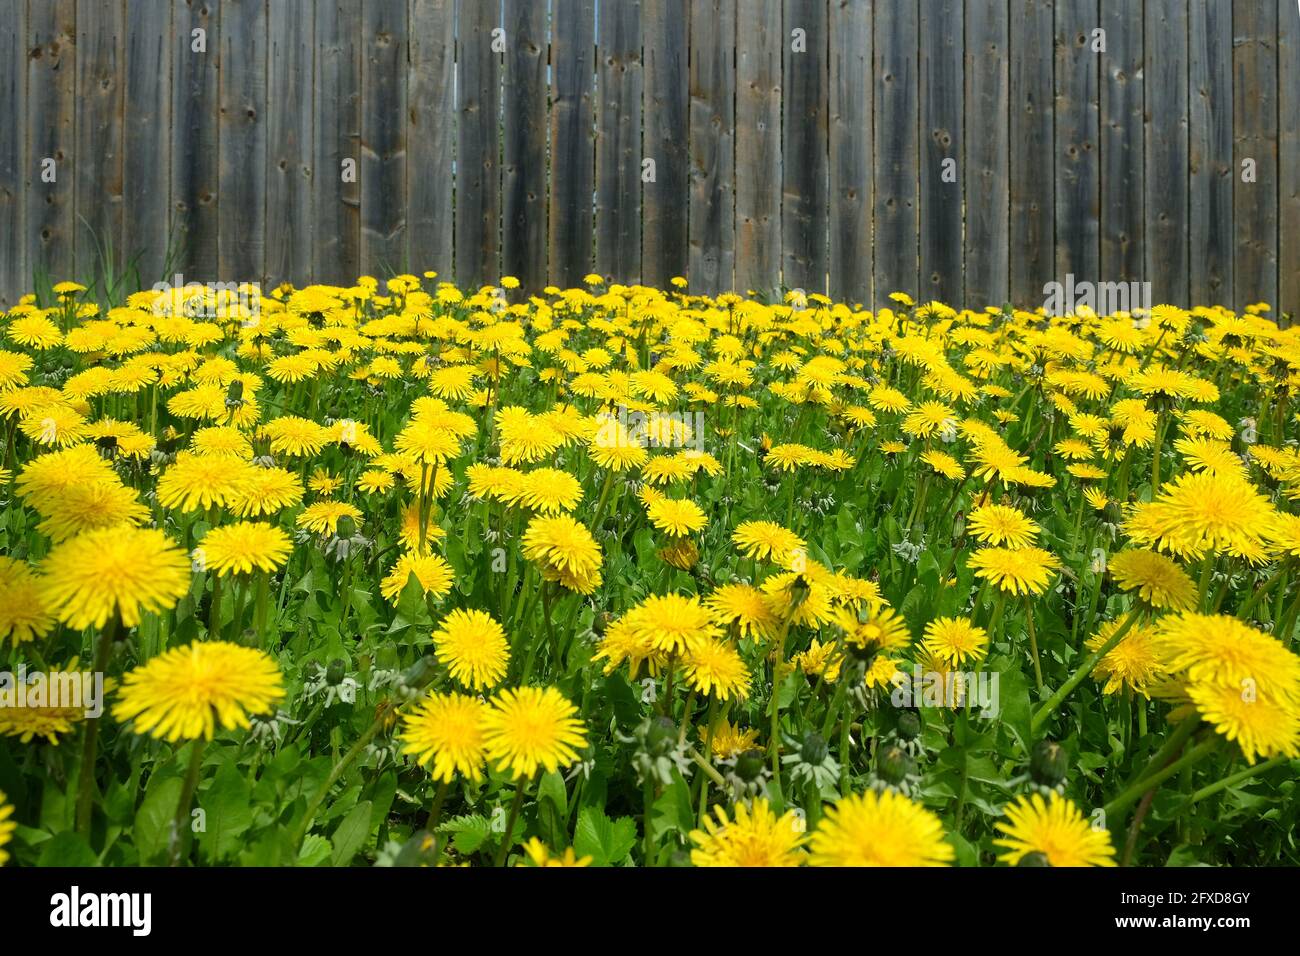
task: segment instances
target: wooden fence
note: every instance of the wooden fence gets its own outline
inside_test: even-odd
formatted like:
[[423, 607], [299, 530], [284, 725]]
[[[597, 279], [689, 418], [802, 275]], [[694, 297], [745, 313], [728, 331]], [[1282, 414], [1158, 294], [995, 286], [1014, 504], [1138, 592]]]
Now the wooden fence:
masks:
[[587, 272], [657, 284], [685, 274], [696, 291], [799, 287], [873, 304], [895, 290], [968, 305], [1042, 303], [1045, 282], [1150, 282], [1155, 302], [1244, 304], [1262, 299], [1300, 312], [1300, 18], [1296, 0], [134, 0], [0, 0], [0, 302], [12, 303], [37, 272], [88, 279], [106, 262], [137, 265], [145, 285], [180, 272], [190, 281], [347, 282], [359, 274], [431, 270], [471, 286], [513, 273], [529, 287], [575, 284]]

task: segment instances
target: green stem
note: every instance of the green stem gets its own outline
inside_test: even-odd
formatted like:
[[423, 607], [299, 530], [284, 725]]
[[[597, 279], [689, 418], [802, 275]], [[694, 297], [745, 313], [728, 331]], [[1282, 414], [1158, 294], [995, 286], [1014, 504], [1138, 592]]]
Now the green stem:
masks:
[[1065, 683], [1056, 691], [1033, 717], [1031, 723], [1031, 730], [1036, 732], [1055, 710], [1092, 671], [1098, 663], [1121, 641], [1138, 618], [1141, 612], [1141, 606], [1135, 606], [1108, 640], [1094, 652], [1090, 654]]
[[1288, 758], [1284, 756], [1279, 756], [1245, 769], [1200, 789], [1189, 795], [1179, 807], [1179, 811], [1237, 784], [1275, 768], [1286, 764]]
[[1181, 758], [1165, 767], [1141, 779], [1104, 806], [1104, 813], [1108, 819], [1124, 810], [1139, 799], [1147, 792], [1172, 776], [1192, 766], [1217, 748], [1220, 743], [1219, 737], [1215, 735], [1192, 747]]
[[[75, 818], [77, 832], [89, 839], [94, 789], [94, 766], [97, 754], [97, 737], [101, 717], [86, 719], [86, 729], [78, 785], [78, 795]], [[112, 615], [100, 633], [94, 660], [94, 674], [102, 674], [106, 671], [111, 655], [113, 643], [121, 625], [117, 615]]]
[[381, 729], [388, 717], [389, 707], [386, 703], [379, 707], [377, 716], [370, 726], [341, 759], [335, 764], [327, 778], [315, 792], [309, 802], [306, 811], [295, 828], [291, 840], [291, 845], [296, 848], [301, 846], [315, 814], [328, 795], [329, 791], [361, 754], [365, 748]]
[[520, 811], [529, 781], [528, 779], [522, 779], [517, 782], [516, 794], [511, 806], [502, 840], [495, 861], [495, 867], [500, 868], [504, 867], [512, 842], [514, 826]]
[[191, 754], [174, 818], [169, 849], [169, 866], [179, 866], [188, 849], [189, 835], [188, 817], [200, 774], [206, 743], [204, 739], [195, 739], [191, 745]]
[[1036, 687], [1041, 697], [1044, 688], [1043, 684], [1039, 652], [1037, 644], [1034, 617], [1034, 607], [1031, 599], [1026, 595], [1025, 603], [1027, 628], [1035, 677]]

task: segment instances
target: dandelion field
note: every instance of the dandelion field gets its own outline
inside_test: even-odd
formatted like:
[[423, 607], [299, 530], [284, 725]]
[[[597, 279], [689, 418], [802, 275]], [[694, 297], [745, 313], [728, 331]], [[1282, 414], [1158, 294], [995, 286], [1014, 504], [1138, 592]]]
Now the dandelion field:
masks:
[[24, 865], [460, 866], [1295, 865], [1300, 664], [1293, 647], [1300, 608], [1300, 461], [1294, 393], [1300, 382], [1300, 333], [1276, 327], [1266, 306], [1055, 316], [1013, 309], [964, 310], [901, 295], [877, 313], [795, 290], [781, 301], [589, 282], [526, 297], [515, 280], [464, 291], [426, 274], [336, 287], [151, 290], [106, 304], [71, 282], [0, 315], [0, 672], [0, 863]]

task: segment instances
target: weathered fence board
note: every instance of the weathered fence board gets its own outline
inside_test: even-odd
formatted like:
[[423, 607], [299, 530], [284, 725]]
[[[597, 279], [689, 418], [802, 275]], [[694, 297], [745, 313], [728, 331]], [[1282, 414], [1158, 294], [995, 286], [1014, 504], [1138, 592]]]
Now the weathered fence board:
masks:
[[176, 272], [191, 280], [348, 283], [357, 276], [430, 271], [469, 287], [516, 275], [530, 294], [547, 284], [576, 286], [593, 270], [612, 282], [662, 285], [683, 274], [696, 294], [748, 289], [773, 297], [794, 286], [880, 309], [894, 290], [971, 307], [1041, 305], [1047, 282], [1151, 282], [1153, 301], [1233, 306], [1268, 300], [1278, 312], [1300, 313], [1300, 15], [1286, 0], [0, 0], [0, 307], [8, 307], [41, 276], [92, 281], [105, 272], [147, 285]]
[[1055, 142], [1056, 164], [1056, 275], [1061, 282], [1071, 273], [1080, 281], [1104, 281], [1100, 274], [1100, 173], [1098, 161], [1099, 121], [1099, 60], [1092, 47], [1098, 22], [1098, 0], [1055, 0]]
[[[405, 245], [407, 165], [406, 161], [408, 22], [406, 0], [364, 0], [362, 7], [362, 102], [359, 179], [360, 183], [360, 248], [362, 267], [379, 277], [404, 272], [409, 268]], [[493, 251], [498, 247], [495, 235], [491, 238]], [[495, 171], [495, 148], [491, 156]]]
[[286, 275], [310, 275], [312, 267], [313, 226], [311, 213], [313, 165], [314, 111], [304, 107], [313, 101], [314, 51], [314, 4], [309, 0], [277, 0], [268, 5], [268, 45], [269, 93], [267, 105], [268, 146], [267, 195], [268, 242], [266, 246], [264, 282], [273, 285]]
[[[547, 88], [546, 83], [547, 43], [545, 6], [525, 0], [505, 0], [506, 21], [515, 34], [507, 38], [505, 70], [505, 96], [503, 119], [503, 197], [502, 272], [520, 279], [523, 286], [533, 291], [546, 285], [546, 172], [547, 138], [546, 111]], [[418, 252], [413, 245], [412, 257]]]
[[[219, 121], [219, 12], [205, 0], [174, 0], [172, 11], [173, 38], [171, 42], [172, 84], [171, 92], [170, 169], [171, 220], [168, 228], [176, 244], [176, 271], [192, 281], [215, 280], [218, 271]], [[317, 211], [317, 228], [327, 227]], [[134, 237], [128, 236], [125, 241], [132, 244]]]
[[1105, 33], [1106, 53], [1102, 61], [1100, 88], [1100, 152], [1101, 170], [1100, 275], [1108, 282], [1142, 281], [1146, 274], [1144, 259], [1146, 141], [1144, 137], [1145, 92], [1146, 84], [1144, 34], [1132, 16], [1130, 0], [1100, 0], [1100, 24]]
[[[689, 132], [688, 43], [689, 9], [687, 0], [643, 0], [644, 112], [643, 138], [645, 157], [653, 161], [653, 175], [643, 186], [642, 253], [642, 281], [658, 287], [665, 287], [673, 277], [685, 275], [688, 270], [687, 202], [682, 201], [689, 191]], [[778, 0], [759, 0], [776, 6]]]
[[104, 4], [93, 0], [79, 0], [76, 10], [76, 128], [75, 132], [76, 168], [74, 246], [78, 270], [83, 277], [111, 281], [125, 261], [123, 254], [124, 142], [125, 16], [121, 3]]
[[964, 104], [962, 93], [964, 46], [964, 0], [922, 0], [919, 5], [920, 17], [920, 223], [919, 298], [959, 301], [963, 293], [963, 210], [962, 185], [967, 171], [960, 168]]
[[965, 157], [961, 177], [965, 188], [966, 216], [964, 240], [965, 304], [970, 307], [1001, 306], [1009, 297], [1009, 263], [1007, 239], [1009, 229], [1010, 187], [1009, 158], [1010, 154], [1008, 57], [1009, 23], [1007, 0], [974, 0], [966, 6], [965, 116], [979, 118], [965, 128]]
[[[267, 74], [266, 69], [267, 20], [265, 0], [221, 0], [219, 93], [218, 254], [217, 272], [223, 281], [258, 282], [264, 271], [267, 223], [265, 214], [267, 134], [266, 123]], [[281, 236], [278, 241], [294, 241], [290, 236]]]
[[875, 63], [874, 196], [874, 300], [877, 306], [888, 305], [887, 296], [900, 290], [914, 295], [919, 287], [918, 186], [919, 145], [918, 50], [918, 0], [875, 4], [875, 37], [873, 53]]
[[[312, 153], [313, 277], [316, 282], [341, 283], [352, 281], [360, 271], [360, 186], [357, 169], [360, 159], [361, 103], [361, 0], [323, 0], [316, 7], [314, 76], [315, 118]], [[416, 217], [424, 193], [413, 190], [408, 204], [413, 236], [418, 232]], [[412, 13], [412, 25], [422, 22], [416, 14], [427, 5], [417, 0]], [[442, 182], [442, 177], [429, 176], [427, 183]], [[450, 96], [450, 82], [441, 88]], [[448, 197], [448, 233], [450, 201]]]
[[460, 69], [457, 102], [459, 143], [456, 189], [456, 271], [459, 281], [473, 288], [499, 277], [500, 222], [501, 210], [499, 141], [501, 52], [494, 48], [494, 31], [503, 30], [496, 4], [473, 0], [459, 0], [457, 11]]
[[[1278, 126], [1277, 51], [1276, 38], [1280, 4], [1247, 0], [1232, 0], [1234, 45], [1233, 72], [1235, 152], [1234, 175], [1234, 224], [1236, 229], [1234, 275], [1238, 300], [1275, 302], [1278, 276], [1277, 245], [1277, 130]], [[1293, 272], [1300, 264], [1292, 261], [1286, 267]], [[1297, 119], [1292, 115], [1287, 121], [1293, 126]]]
[[1189, 15], [1189, 251], [1189, 301], [1206, 304], [1230, 304], [1233, 281], [1234, 191], [1232, 65], [1233, 37], [1231, 7], [1220, 0], [1191, 0]]
[[[0, 135], [0, 222], [9, 223], [8, 228], [0, 228], [0, 301], [4, 295], [4, 290], [20, 288], [30, 282], [27, 263], [26, 220], [26, 181], [25, 128], [15, 123], [6, 135]], [[27, 0], [0, 0], [0, 20], [10, 25], [8, 31], [0, 35], [0, 116], [19, 118], [27, 98]]]
[[783, 244], [783, 278], [786, 285], [826, 295], [828, 287], [828, 161], [829, 51], [827, 5], [825, 0], [786, 0], [783, 37], [784, 79], [783, 176], [781, 217]]
[[1145, 166], [1154, 187], [1146, 191], [1146, 277], [1152, 284], [1152, 294], [1158, 302], [1186, 302], [1189, 285], [1189, 139], [1187, 4], [1181, 0], [1147, 0], [1145, 30], [1146, 61], [1150, 64], [1146, 75], [1147, 117]]
[[1278, 138], [1279, 205], [1277, 215], [1279, 226], [1278, 262], [1279, 266], [1279, 283], [1278, 300], [1293, 318], [1300, 317], [1300, 123], [1295, 122], [1300, 113], [1300, 8], [1293, 17], [1287, 4], [1279, 8], [1279, 35], [1277, 53], [1279, 76], [1278, 88], [1280, 97], [1278, 115], [1283, 121]]
[[691, 4], [690, 115], [690, 171], [689, 268], [692, 291], [710, 294], [728, 290], [733, 286], [734, 252], [734, 100], [735, 88], [734, 51], [736, 20], [736, 0], [696, 0]]
[[1009, 111], [1011, 151], [1010, 156], [1010, 226], [1009, 230], [1010, 298], [1015, 304], [1026, 305], [1041, 301], [1043, 285], [1056, 277], [1055, 151], [1053, 118], [1054, 98], [1053, 76], [1054, 24], [1052, 0], [1010, 0], [1010, 94]]
[[851, 302], [871, 303], [873, 284], [873, 258], [871, 224], [872, 194], [871, 161], [873, 150], [873, 66], [872, 3], [856, 0], [832, 0], [830, 8], [830, 210], [830, 296]]
[[552, 13], [551, 70], [551, 181], [549, 219], [549, 274], [552, 282], [564, 286], [578, 285], [592, 267], [593, 191], [595, 187], [593, 127], [595, 0], [554, 0]]
[[456, 144], [456, 119], [454, 94], [455, 46], [449, 39], [455, 35], [455, 0], [410, 0], [407, 149], [408, 153], [407, 213], [409, 262], [412, 269], [437, 272], [442, 279], [454, 276], [454, 167]]
[[[171, 8], [146, 0], [126, 0], [125, 49], [126, 62], [125, 107], [123, 242], [130, 241], [128, 252], [138, 255], [134, 267], [141, 283], [147, 287], [163, 279], [170, 261], [170, 139], [159, 132], [171, 129], [170, 79], [173, 29]], [[281, 274], [303, 274], [300, 269]]]
[[641, 0], [622, 0], [602, 5], [599, 18], [598, 55], [598, 97], [596, 142], [595, 259], [597, 272], [617, 277], [621, 281], [639, 281], [641, 249], [641, 114], [643, 90], [641, 19]]

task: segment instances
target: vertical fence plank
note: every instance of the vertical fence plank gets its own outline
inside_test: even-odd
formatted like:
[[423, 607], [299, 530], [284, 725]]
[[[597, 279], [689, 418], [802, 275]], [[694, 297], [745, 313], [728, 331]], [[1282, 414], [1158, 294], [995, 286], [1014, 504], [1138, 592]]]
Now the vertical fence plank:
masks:
[[454, 216], [453, 195], [456, 119], [454, 93], [455, 51], [455, 0], [410, 0], [410, 43], [408, 153], [408, 254], [411, 267], [415, 272], [435, 271], [448, 280], [454, 273]]
[[267, 21], [265, 0], [223, 0], [220, 9], [220, 97], [218, 236], [218, 276], [223, 282], [255, 282], [264, 273], [267, 130], [266, 125], [266, 79]]
[[8, 224], [0, 230], [0, 311], [12, 307], [33, 281], [28, 273], [26, 241], [26, 186], [25, 151], [27, 95], [27, 0], [0, 0], [0, 21], [10, 24], [9, 31], [0, 35], [0, 115], [7, 118], [8, 132], [0, 138], [0, 223]]
[[500, 172], [498, 140], [501, 54], [493, 51], [493, 30], [500, 28], [498, 5], [482, 0], [460, 0], [458, 7], [458, 100], [459, 130], [456, 199], [456, 280], [465, 287], [476, 288], [499, 277], [500, 197]]
[[77, 44], [76, 67], [76, 168], [74, 244], [78, 274], [86, 281], [103, 278], [114, 283], [118, 270], [125, 264], [123, 226], [124, 47], [125, 41], [124, 8], [120, 0], [105, 3], [94, 0], [79, 0], [76, 13]]
[[1233, 41], [1231, 6], [1219, 0], [1191, 0], [1189, 11], [1189, 249], [1189, 303], [1233, 305], [1233, 183], [1234, 179], [1233, 144], [1232, 51]]
[[436, 271], [440, 279], [450, 280], [455, 273], [454, 244], [454, 193], [457, 119], [455, 93], [456, 0], [409, 0], [409, 68], [407, 148], [408, 154], [407, 190], [407, 256], [411, 269], [416, 272]]
[[126, 49], [124, 161], [124, 256], [138, 256], [135, 270], [144, 289], [163, 279], [174, 258], [169, 255], [170, 184], [171, 62], [173, 29], [171, 8], [146, 0], [126, 0]]
[[831, 73], [830, 78], [830, 247], [829, 264], [831, 297], [851, 303], [872, 303], [872, 238], [871, 234], [873, 123], [873, 81], [872, 4], [853, 0], [832, 0], [830, 8]]
[[965, 185], [966, 213], [964, 244], [964, 295], [962, 304], [971, 308], [1002, 305], [1009, 297], [1009, 263], [1008, 258], [1009, 202], [1008, 0], [974, 0], [966, 7], [965, 102], [964, 161], [961, 179]]
[[350, 284], [360, 273], [360, 184], [359, 180], [361, 111], [361, 0], [320, 0], [316, 7], [314, 72], [315, 115], [311, 161], [311, 204], [314, 233], [312, 259], [313, 281], [328, 284]]
[[363, 22], [362, 107], [360, 179], [360, 253], [362, 270], [381, 278], [404, 272], [408, 266], [405, 244], [406, 203], [406, 132], [408, 13], [405, 0], [363, 0]]
[[[1236, 308], [1257, 302], [1277, 303], [1278, 276], [1277, 165], [1278, 101], [1277, 36], [1279, 4], [1249, 0], [1233, 0], [1234, 65], [1234, 217], [1236, 232], [1234, 274]], [[1244, 181], [1243, 161], [1253, 160], [1254, 182]]]
[[31, 0], [28, 7], [28, 92], [25, 176], [29, 184], [26, 195], [28, 271], [48, 275], [56, 281], [74, 276], [74, 198], [77, 165], [74, 150], [76, 88], [75, 83], [75, 0]]
[[1187, 0], [1146, 0], [1146, 87], [1148, 123], [1146, 141], [1146, 166], [1154, 188], [1146, 192], [1146, 270], [1155, 301], [1187, 305], [1189, 257], [1187, 244], [1189, 224], [1188, 197], [1189, 183], [1187, 21]]
[[736, 154], [744, 160], [737, 164], [735, 186], [735, 289], [773, 295], [781, 286], [782, 248], [782, 51], [787, 45], [788, 32], [782, 29], [782, 0], [737, 0], [737, 22], [745, 26], [736, 33]]
[[171, 221], [169, 228], [177, 245], [176, 271], [194, 281], [209, 281], [217, 276], [218, 253], [219, 139], [219, 13], [215, 0], [174, 0], [172, 10], [174, 36], [171, 42], [172, 98], [170, 141]]
[[787, 286], [823, 294], [827, 293], [828, 248], [829, 48], [827, 4], [824, 0], [785, 0], [785, 25], [782, 38], [784, 69], [783, 187], [782, 194], [783, 283]]
[[1053, 136], [1053, 60], [1054, 14], [1052, 0], [1010, 0], [1010, 142], [1010, 216], [1009, 231], [1010, 299], [1016, 307], [1035, 308], [1043, 299], [1043, 286], [1055, 278], [1055, 214], [1054, 191], [1056, 157]]
[[877, 307], [888, 305], [888, 295], [899, 290], [914, 295], [919, 291], [918, 200], [919, 131], [918, 54], [919, 29], [917, 0], [875, 4], [875, 40], [874, 44], [876, 95], [875, 105], [874, 300]]
[[919, 222], [920, 234], [919, 297], [959, 304], [963, 293], [963, 184], [970, 172], [959, 167], [963, 145], [963, 116], [964, 0], [924, 0], [919, 4], [920, 14], [920, 193]]
[[1291, 315], [1291, 325], [1300, 317], [1300, 8], [1293, 14], [1288, 3], [1279, 8], [1278, 44], [1279, 92], [1280, 97], [1278, 115], [1283, 121], [1279, 134], [1279, 180], [1277, 217], [1279, 224], [1279, 286], [1275, 317], [1281, 322], [1283, 310]]
[[[672, 277], [685, 276], [688, 269], [687, 220], [688, 205], [684, 200], [689, 190], [688, 119], [688, 32], [689, 14], [687, 0], [643, 0], [643, 30], [645, 71], [644, 146], [645, 156], [654, 161], [654, 178], [643, 184], [642, 280], [651, 286], [666, 287]], [[778, 0], [758, 0], [775, 5]]]
[[547, 97], [546, 74], [547, 22], [545, 5], [525, 0], [505, 0], [506, 21], [509, 31], [505, 66], [503, 132], [504, 227], [502, 231], [502, 272], [519, 278], [525, 291], [536, 292], [546, 285], [546, 163]]
[[641, 270], [641, 107], [643, 92], [641, 0], [606, 0], [600, 7], [598, 44], [598, 97], [596, 147], [596, 270], [618, 282], [639, 282]]
[[734, 278], [734, 101], [735, 75], [733, 58], [736, 21], [736, 0], [697, 0], [691, 8], [690, 109], [690, 148], [692, 181], [689, 230], [691, 290], [709, 295], [732, 289]]
[[[1149, 273], [1145, 266], [1144, 220], [1145, 152], [1144, 145], [1145, 82], [1150, 72], [1144, 50], [1144, 31], [1131, 0], [1100, 0], [1100, 24], [1105, 33], [1107, 49], [1101, 60], [1100, 114], [1101, 256], [1101, 277], [1108, 282], [1142, 281]], [[1171, 49], [1176, 40], [1165, 35], [1157, 40], [1160, 50]]]
[[1056, 156], [1056, 269], [1061, 283], [1072, 273], [1077, 281], [1100, 282], [1099, 208], [1100, 182], [1097, 162], [1099, 131], [1099, 55], [1092, 50], [1093, 32], [1098, 26], [1097, 0], [1056, 0], [1055, 138]]
[[312, 216], [312, 180], [315, 174], [313, 155], [314, 135], [314, 18], [315, 0], [277, 0], [268, 4], [269, 20], [268, 41], [269, 61], [267, 197], [268, 236], [264, 283], [270, 287], [286, 281], [302, 286], [312, 280], [312, 248], [314, 240]]
[[549, 269], [552, 283], [566, 287], [577, 286], [592, 267], [592, 246], [594, 171], [594, 146], [592, 137], [594, 82], [595, 0], [554, 0], [552, 18], [551, 69], [552, 82], [550, 215], [549, 220]]

